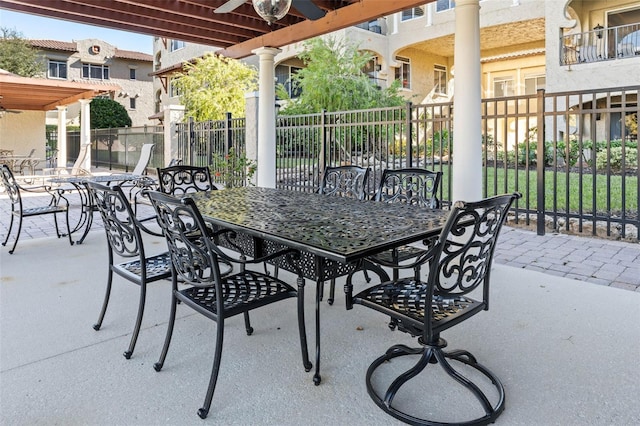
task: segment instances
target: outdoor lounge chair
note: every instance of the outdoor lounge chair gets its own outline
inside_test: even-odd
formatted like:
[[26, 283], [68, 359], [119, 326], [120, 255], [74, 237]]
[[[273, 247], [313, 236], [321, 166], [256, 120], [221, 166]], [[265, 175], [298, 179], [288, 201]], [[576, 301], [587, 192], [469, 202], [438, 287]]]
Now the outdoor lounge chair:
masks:
[[[511, 205], [521, 195], [517, 193], [493, 197], [477, 202], [456, 202], [437, 241], [408, 268], [421, 264], [429, 264], [429, 275], [424, 281], [411, 277], [388, 281], [366, 289], [353, 296], [351, 281], [345, 287], [348, 309], [358, 304], [391, 317], [399, 330], [417, 338], [421, 348], [411, 348], [403, 344], [394, 345], [372, 363], [366, 372], [366, 384], [369, 395], [380, 408], [394, 417], [411, 424], [421, 425], [442, 424], [486, 424], [494, 422], [504, 409], [504, 389], [499, 379], [487, 369], [478, 363], [472, 354], [464, 350], [444, 352], [447, 342], [439, 336], [444, 331], [489, 308], [489, 286], [492, 260], [496, 242]], [[446, 405], [442, 411], [452, 415], [452, 421], [441, 418], [427, 420], [438, 406], [411, 406], [402, 402], [403, 388], [425, 393], [424, 400], [435, 394], [442, 396], [444, 391], [438, 387], [456, 383], [463, 385], [480, 403], [480, 408], [466, 410], [461, 417], [462, 403]], [[437, 364], [455, 381], [430, 381], [426, 390], [424, 382], [425, 368]], [[478, 418], [468, 421], [467, 415]], [[412, 357], [390, 361], [399, 357]], [[399, 370], [396, 366], [406, 366]], [[462, 368], [455, 370], [454, 365]]]
[[[49, 185], [31, 186], [23, 186], [18, 183], [9, 167], [5, 164], [1, 164], [1, 175], [4, 188], [9, 197], [11, 204], [11, 215], [10, 222], [5, 240], [1, 245], [6, 246], [13, 228], [14, 219], [17, 218], [18, 222], [17, 233], [12, 247], [9, 253], [13, 254], [19, 239], [22, 228], [23, 218], [51, 214], [54, 216], [54, 220], [57, 237], [68, 236], [70, 244], [73, 245], [68, 217], [68, 200], [62, 195], [62, 191], [52, 189]], [[48, 195], [48, 204], [35, 207], [25, 207], [22, 200], [21, 191]], [[57, 215], [62, 213], [65, 217], [66, 228], [67, 234], [62, 234], [59, 232]]]
[[[155, 191], [149, 191], [149, 195], [165, 237], [172, 262], [172, 302], [165, 343], [158, 362], [154, 364], [154, 369], [159, 372], [164, 364], [171, 340], [176, 317], [176, 309], [179, 302], [217, 323], [214, 361], [203, 406], [197, 412], [201, 418], [207, 417], [216, 385], [220, 367], [226, 319], [239, 314], [245, 314], [251, 310], [290, 298], [297, 298], [298, 327], [304, 370], [309, 371], [312, 367], [308, 357], [304, 319], [304, 293], [300, 285], [298, 291], [285, 282], [267, 274], [246, 270], [245, 266], [284, 256], [288, 262], [293, 263], [293, 258], [299, 254], [296, 250], [288, 249], [277, 251], [267, 256], [248, 260], [243, 256], [235, 258], [230, 256], [218, 247], [215, 236], [210, 234], [211, 228], [207, 226], [193, 200], [187, 197], [180, 199]], [[225, 276], [220, 273], [219, 260], [236, 264], [239, 268], [239, 272]], [[250, 324], [245, 323], [249, 335], [252, 330]], [[178, 280], [187, 286], [178, 288]], [[203, 336], [206, 342], [210, 341], [209, 337]], [[265, 356], [265, 350], [260, 350], [261, 355]], [[245, 321], [249, 318], [245, 315]]]

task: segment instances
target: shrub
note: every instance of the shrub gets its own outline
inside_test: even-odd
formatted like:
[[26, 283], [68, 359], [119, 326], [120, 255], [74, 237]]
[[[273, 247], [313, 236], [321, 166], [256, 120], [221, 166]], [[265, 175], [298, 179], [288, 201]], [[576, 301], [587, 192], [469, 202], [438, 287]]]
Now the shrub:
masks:
[[[611, 147], [609, 157], [606, 149], [598, 151], [596, 155], [596, 169], [603, 170], [610, 166], [611, 171], [618, 172], [622, 171], [622, 162], [623, 156], [622, 147]], [[625, 153], [625, 165], [627, 169], [632, 168], [638, 168], [637, 156], [638, 154], [637, 148], [626, 148]]]

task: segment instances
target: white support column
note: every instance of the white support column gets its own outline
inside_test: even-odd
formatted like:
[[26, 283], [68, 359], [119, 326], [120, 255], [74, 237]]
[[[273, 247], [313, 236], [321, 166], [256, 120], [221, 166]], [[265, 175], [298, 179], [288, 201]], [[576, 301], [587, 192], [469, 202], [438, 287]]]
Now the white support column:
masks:
[[479, 20], [479, 0], [457, 0], [455, 6], [455, 49], [454, 53], [455, 73], [454, 85], [455, 89], [454, 110], [453, 141], [452, 201], [462, 200], [467, 201], [474, 201], [482, 199], [481, 97], [480, 37]]
[[[90, 135], [90, 105], [91, 99], [79, 99], [80, 105], [80, 145], [91, 144]], [[88, 149], [85, 163], [80, 166], [87, 171], [91, 171], [91, 149]]]
[[183, 120], [185, 112], [185, 107], [182, 105], [168, 105], [164, 107], [164, 150], [163, 154], [164, 158], [163, 166], [167, 166], [172, 159], [178, 159], [178, 148], [176, 128], [176, 124]]
[[259, 89], [258, 112], [258, 145], [257, 150], [258, 154], [257, 171], [257, 186], [274, 188], [276, 183], [276, 155], [275, 132], [275, 63], [274, 58], [282, 50], [275, 48], [263, 47], [254, 50], [253, 53], [259, 56]]
[[67, 145], [66, 122], [66, 114], [67, 110], [66, 106], [57, 106], [58, 113], [57, 122], [57, 147], [58, 151], [57, 156], [57, 167], [67, 167]]

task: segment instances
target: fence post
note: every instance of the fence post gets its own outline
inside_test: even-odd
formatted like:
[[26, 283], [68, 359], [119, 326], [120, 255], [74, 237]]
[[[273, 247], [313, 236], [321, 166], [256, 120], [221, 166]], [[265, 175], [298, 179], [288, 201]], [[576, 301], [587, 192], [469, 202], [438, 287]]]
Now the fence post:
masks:
[[537, 235], [545, 235], [545, 160], [545, 100], [545, 90], [540, 88], [537, 92], [537, 150], [536, 154], [537, 184], [537, 204], [536, 208], [537, 220]]
[[406, 118], [406, 133], [405, 138], [407, 146], [406, 148], [407, 158], [407, 162], [406, 167], [413, 167], [413, 163], [412, 134], [412, 103], [407, 101], [406, 106], [405, 114]]
[[321, 112], [321, 121], [320, 125], [321, 129], [321, 152], [319, 158], [319, 168], [322, 172], [328, 162], [327, 154], [328, 155], [327, 145], [326, 141], [327, 141], [326, 133], [327, 129], [326, 124], [326, 110], [323, 109]]
[[188, 121], [188, 131], [189, 153], [189, 160], [188, 164], [196, 165], [195, 160], [195, 139], [194, 122], [194, 118], [191, 116]]

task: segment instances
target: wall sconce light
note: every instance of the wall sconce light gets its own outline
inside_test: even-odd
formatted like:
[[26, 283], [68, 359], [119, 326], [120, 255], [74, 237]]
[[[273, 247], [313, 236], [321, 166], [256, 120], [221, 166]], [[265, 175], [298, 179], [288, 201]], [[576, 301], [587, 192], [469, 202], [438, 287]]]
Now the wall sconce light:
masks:
[[291, 6], [292, 0], [253, 0], [253, 6], [258, 15], [267, 21], [269, 25], [285, 16], [288, 12]]
[[381, 71], [382, 67], [381, 64], [376, 64], [375, 67], [375, 71], [379, 71], [377, 72]]
[[602, 39], [603, 35], [603, 29], [605, 28], [598, 23], [593, 29], [598, 39]]

